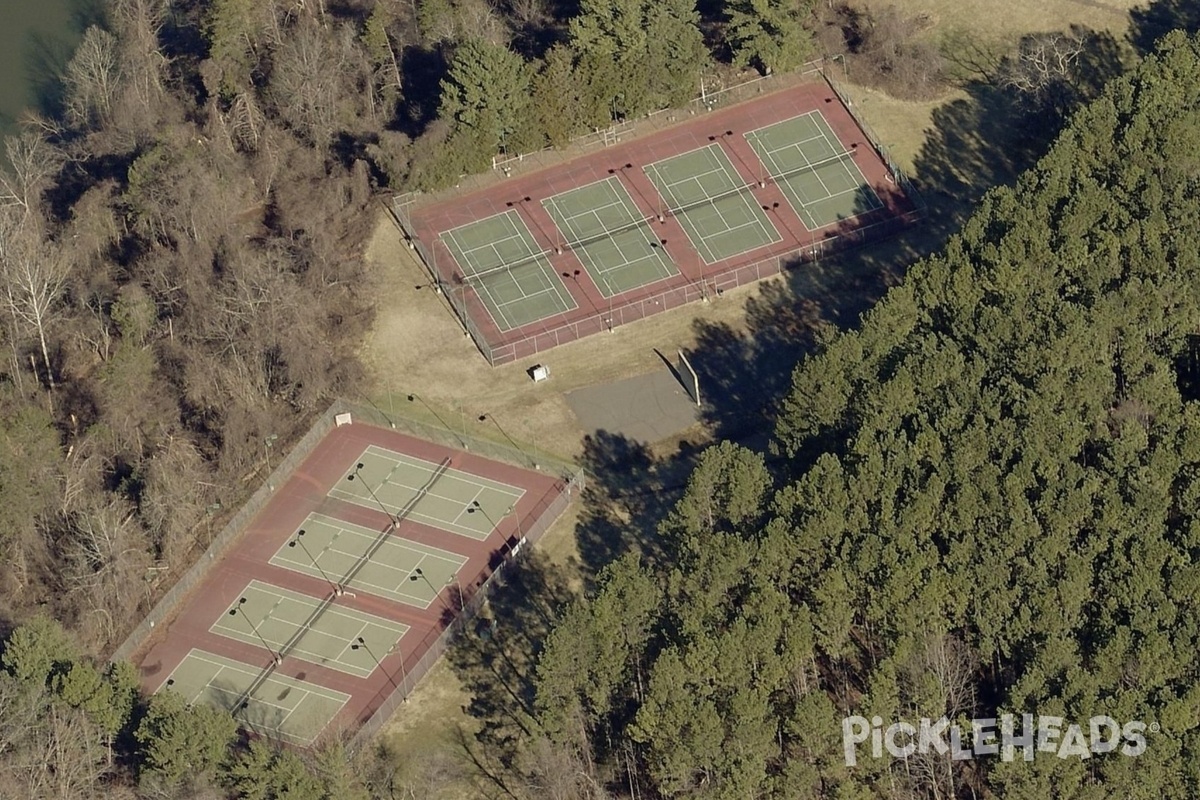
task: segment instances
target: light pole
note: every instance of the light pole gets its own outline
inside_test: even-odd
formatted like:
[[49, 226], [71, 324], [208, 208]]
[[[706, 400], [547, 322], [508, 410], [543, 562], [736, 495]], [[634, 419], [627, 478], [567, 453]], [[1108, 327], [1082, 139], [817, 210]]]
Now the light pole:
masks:
[[478, 500], [473, 500], [466, 510], [468, 514], [480, 513], [487, 520], [494, 530], [498, 529], [498, 525], [482, 507]]
[[844, 78], [848, 81], [848, 68], [846, 60], [844, 54], [841, 53], [830, 56], [830, 60], [835, 61], [839, 59], [841, 60], [844, 72]]
[[[458, 602], [460, 613], [465, 611], [465, 603], [462, 592], [461, 587], [458, 583], [457, 575], [452, 575], [446, 579], [444, 586], [450, 586], [452, 582], [457, 590]], [[414, 570], [415, 574], [410, 576], [409, 580], [412, 581], [419, 579], [423, 579], [430, 587], [434, 591], [436, 596], [440, 595], [440, 591], [431, 583], [420, 567]]]
[[239, 612], [249, 625], [266, 650], [271, 654], [274, 664], [278, 667], [282, 662], [282, 656], [272, 649], [260, 632], [258, 628], [245, 612], [242, 606], [247, 602], [247, 598], [243, 596], [238, 602], [228, 613], [232, 616], [237, 616]]
[[606, 296], [608, 304], [608, 315], [605, 321], [609, 334], [614, 332], [612, 309], [614, 292], [605, 272], [600, 271], [599, 275], [604, 288], [602, 293]]
[[511, 438], [492, 415], [484, 413], [478, 416], [479, 422], [491, 421], [513, 448], [519, 451], [532, 465], [534, 469], [540, 469], [539, 464]]
[[[462, 437], [455, 432], [434, 408], [429, 405], [422, 397], [414, 393], [410, 393], [406, 395], [409, 402], [418, 402], [437, 419], [440, 424], [451, 434], [456, 437], [464, 449], [469, 449]], [[464, 431], [465, 429], [465, 420], [464, 422]]]
[[268, 474], [270, 474], [271, 470], [270, 452], [273, 444], [278, 438], [276, 434], [271, 434], [264, 439], [264, 444], [265, 458]]
[[519, 541], [524, 539], [521, 522], [520, 515], [516, 513], [515, 505], [510, 505], [504, 515], [513, 514], [515, 519], [518, 535], [518, 539]]
[[[365, 641], [363, 637], [359, 636], [355, 640], [351, 645], [351, 649], [355, 651], [362, 649], [366, 651], [372, 658], [375, 662], [378, 668], [385, 674], [393, 688], [398, 690], [399, 688], [390, 674], [384, 670], [379, 659]], [[399, 652], [400, 660], [400, 667], [402, 675], [402, 683], [407, 683], [407, 678], [405, 670], [403, 652]], [[407, 693], [401, 700], [407, 704]]]
[[581, 293], [587, 298], [589, 303], [593, 309], [594, 313], [599, 317], [600, 313], [589, 293], [583, 290], [578, 278], [583, 270], [577, 269], [571, 271], [565, 271], [560, 273], [562, 277], [574, 280]]
[[[632, 185], [648, 208], [651, 205], [642, 191], [628, 174], [633, 167], [633, 163], [627, 163], [615, 169], [608, 169], [609, 175], [614, 175], [619, 172], [625, 175], [628, 182]], [[661, 207], [662, 196], [655, 193], [658, 201], [655, 205], [655, 215], [657, 220], [660, 224], [665, 222], [665, 217]]]
[[393, 524], [393, 526], [399, 526], [399, 519], [390, 512], [379, 499], [370, 485], [360, 474], [361, 469], [365, 466], [362, 462], [357, 463], [353, 472], [347, 476], [347, 481], [353, 482], [356, 476], [367, 489], [370, 495]]
[[776, 201], [769, 205], [762, 205], [761, 208], [767, 212], [773, 213], [780, 225], [798, 244], [802, 240], [795, 235], [794, 231], [785, 223], [779, 212], [780, 203]]
[[[562, 241], [561, 243], [557, 224], [554, 227], [555, 234], [553, 238], [554, 244], [554, 251], [556, 255], [562, 255], [563, 251]], [[506, 206], [511, 208], [518, 204], [524, 206], [532, 202], [531, 196], [525, 196], [515, 201], [510, 201], [506, 202]], [[538, 230], [546, 240], [550, 240], [542, 226], [534, 214], [527, 212], [527, 214], [533, 221]]]
[[342, 587], [333, 581], [325, 572], [316, 559], [307, 548], [301, 538], [306, 534], [306, 530], [300, 529], [297, 533], [296, 538], [287, 544], [291, 548], [298, 546], [302, 549], [322, 576], [333, 589], [335, 597], [340, 597], [344, 594]]
[[[440, 597], [440, 589], [435, 587], [420, 567], [417, 567], [409, 577], [409, 581], [414, 581], [423, 580], [430, 588], [433, 593], [434, 600]], [[451, 579], [447, 579], [446, 585], [449, 585]], [[460, 610], [462, 601], [460, 596]], [[448, 609], [452, 611], [453, 608]]]
[[[214, 502], [206, 507], [205, 513], [205, 517], [207, 532], [207, 539], [209, 543], [211, 543], [212, 537], [212, 519], [216, 511], [221, 510], [222, 506], [219, 502]], [[198, 537], [197, 538], [197, 544], [199, 544]]]

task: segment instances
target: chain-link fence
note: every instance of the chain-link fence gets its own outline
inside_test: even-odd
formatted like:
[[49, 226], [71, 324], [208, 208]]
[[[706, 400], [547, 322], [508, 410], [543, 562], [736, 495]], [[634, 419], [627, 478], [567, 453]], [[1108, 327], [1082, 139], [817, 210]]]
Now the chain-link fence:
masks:
[[[276, 487], [282, 485], [317, 445], [336, 425], [336, 416], [349, 412], [355, 421], [400, 431], [428, 441], [456, 448], [466, 449], [491, 459], [528, 468], [549, 471], [569, 483], [583, 481], [582, 474], [577, 466], [541, 453], [529, 453], [516, 447], [430, 425], [404, 416], [337, 400], [323, 413], [289, 453], [283, 457], [267, 479], [211, 541], [206, 551], [165, 594], [111, 656], [112, 661], [128, 660], [141, 648], [157, 625], [170, 618], [189, 591], [197, 585], [271, 498]], [[525, 534], [531, 541], [536, 522]]]
[[388, 676], [388, 683], [376, 697], [378, 704], [368, 719], [364, 721], [351, 742], [351, 749], [357, 749], [370, 740], [393, 715], [450, 646], [454, 638], [477, 618], [491, 590], [504, 579], [505, 572], [525, 548], [537, 543], [570, 503], [571, 498], [583, 490], [586, 484], [585, 471], [577, 467], [559, 490], [543, 498], [535, 512], [534, 522], [521, 530], [522, 536], [516, 545], [504, 553], [505, 558], [498, 563], [495, 569], [473, 588], [458, 587], [457, 607], [449, 611], [458, 613], [448, 626], [441, 631], [431, 630], [420, 644], [409, 651], [423, 653], [416, 663], [410, 666], [402, 663], [395, 673]]
[[[439, 272], [435, 254], [419, 239], [411, 221], [411, 211], [431, 198], [414, 193], [396, 197], [386, 205], [389, 217], [394, 221], [463, 328], [492, 367], [508, 363], [593, 334], [605, 332], [656, 313], [720, 295], [723, 291], [781, 273], [785, 266], [799, 264], [885, 236], [920, 218], [926, 208], [920, 194], [869, 124], [861, 118], [845, 87], [832, 76], [828, 61], [814, 61], [795, 71], [777, 76], [747, 78], [705, 92], [683, 108], [656, 112], [621, 129], [632, 135], [642, 135], [657, 126], [669, 125], [681, 117], [739, 102], [755, 94], [815, 80], [825, 82], [845, 106], [898, 185], [913, 204], [914, 211], [841, 232], [752, 264], [741, 266], [682, 285], [676, 285], [650, 297], [597, 307], [590, 316], [569, 320], [521, 338], [508, 338], [503, 334], [490, 340], [475, 322], [468, 306], [465, 286], [448, 284]], [[553, 151], [554, 163], [579, 155], [567, 150]], [[592, 133], [578, 142], [585, 148], [596, 145]], [[435, 199], [443, 200], [448, 194], [439, 193]], [[517, 157], [522, 164], [531, 156]], [[465, 182], [454, 191], [465, 191]]]
[[755, 71], [718, 65], [698, 76], [698, 93], [682, 106], [656, 110], [636, 118], [616, 120], [610, 127], [597, 129], [573, 138], [567, 145], [559, 148], [549, 147], [529, 153], [501, 153], [494, 157], [491, 171], [461, 177], [455, 186], [427, 198], [423, 196], [419, 202], [435, 201], [473, 192], [507, 178], [539, 170], [664, 128], [688, 118], [729, 106], [760, 95], [808, 82], [820, 71], [822, 61], [814, 60], [794, 70], [762, 76]]
[[439, 272], [432, 252], [417, 235], [412, 226], [409, 211], [411, 194], [394, 198], [392, 202], [385, 202], [384, 207], [389, 217], [399, 228], [409, 248], [417, 254], [419, 262], [425, 267], [431, 278], [438, 294], [443, 295], [463, 330], [468, 333], [489, 363], [494, 366], [498, 363], [493, 356], [489, 342], [472, 319], [460, 297], [454, 296], [455, 289], [443, 279]]
[[849, 95], [844, 85], [837, 80], [829, 67], [829, 62], [824, 62], [820, 68], [820, 73], [830, 88], [834, 92], [860, 128], [879, 157], [886, 165], [894, 179], [917, 209], [924, 211], [926, 207], [923, 198], [876, 132], [857, 111], [857, 107]]
[[340, 411], [340, 405], [335, 403], [325, 411], [289, 453], [283, 457], [267, 479], [210, 542], [206, 551], [159, 601], [112, 655], [111, 660], [118, 661], [129, 659], [138, 650], [153, 631], [155, 626], [171, 616], [176, 606], [190, 590], [198, 584], [250, 522], [265, 506], [272, 496], [276, 486], [281, 485], [335, 425], [334, 419]]
[[[668, 288], [650, 297], [601, 306], [590, 315], [566, 321], [552, 328], [545, 328], [525, 337], [496, 342], [490, 342], [472, 321], [464, 296], [445, 284], [443, 293], [450, 307], [490, 365], [497, 366], [530, 356], [590, 335], [612, 331], [617, 327], [696, 301], [708, 301], [728, 290], [779, 274], [787, 267], [807, 262], [896, 232], [920, 217], [920, 209], [850, 229], [751, 264], [737, 267], [684, 284]], [[432, 262], [421, 260], [433, 279], [440, 282]], [[419, 253], [425, 249], [416, 240], [410, 237]], [[393, 213], [392, 218], [399, 222], [402, 218]]]

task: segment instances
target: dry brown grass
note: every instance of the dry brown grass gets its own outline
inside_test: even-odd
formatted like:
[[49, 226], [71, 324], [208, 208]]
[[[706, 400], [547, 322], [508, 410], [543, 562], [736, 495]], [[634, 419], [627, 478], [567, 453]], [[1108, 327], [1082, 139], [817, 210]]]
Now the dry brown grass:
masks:
[[[969, 47], [978, 53], [990, 54], [997, 58], [1011, 49], [1022, 35], [1038, 32], [1065, 31], [1075, 24], [1107, 32], [1122, 40], [1129, 25], [1129, 10], [1148, 4], [1146, 0], [969, 0], [904, 0], [901, 4], [906, 14], [928, 14], [932, 23], [926, 34], [940, 42], [949, 56], [955, 48]], [[902, 167], [911, 170], [929, 128], [934, 110], [967, 96], [963, 91], [951, 90], [932, 102], [914, 102], [897, 100], [881, 92], [855, 86], [854, 94], [863, 115], [877, 131]], [[897, 0], [853, 0], [852, 5], [865, 8], [895, 5]]]
[[[1145, 1], [1125, 0], [903, 0], [901, 4], [907, 14], [929, 14], [935, 32], [961, 31], [982, 42], [1012, 42], [1020, 35], [1033, 32], [1063, 30], [1074, 24], [1121, 35], [1129, 24], [1129, 9], [1144, 5]], [[854, 4], [868, 7], [896, 4], [896, 0], [859, 0]]]
[[[549, 352], [498, 367], [490, 368], [458, 324], [442, 298], [429, 289], [415, 289], [427, 276], [392, 225], [381, 219], [367, 252], [374, 269], [388, 273], [379, 291], [376, 324], [360, 355], [376, 380], [371, 396], [386, 412], [390, 407], [429, 420], [433, 416], [420, 402], [408, 402], [406, 393], [415, 392], [452, 428], [465, 424], [470, 432], [503, 441], [497, 427], [476, 421], [479, 414], [492, 414], [506, 433], [521, 444], [567, 458], [578, 457], [584, 432], [565, 401], [565, 394], [572, 389], [625, 378], [657, 369], [662, 365], [653, 348], [668, 352], [694, 343], [694, 321], [723, 322], [738, 330], [742, 325], [744, 301], [759, 291], [755, 285], [728, 291], [708, 304], [695, 304], [656, 315], [650, 319], [564, 345]], [[549, 381], [535, 386], [525, 371], [536, 363], [548, 364], [553, 375]]]

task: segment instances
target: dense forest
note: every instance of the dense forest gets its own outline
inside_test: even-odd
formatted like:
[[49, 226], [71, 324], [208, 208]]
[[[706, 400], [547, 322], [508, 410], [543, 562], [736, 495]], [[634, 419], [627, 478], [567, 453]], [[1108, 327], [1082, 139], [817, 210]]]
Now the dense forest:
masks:
[[[1177, 35], [1075, 116], [1057, 144], [1015, 188], [994, 190], [941, 255], [922, 261], [855, 330], [831, 338], [797, 369], [769, 459], [728, 442], [706, 451], [653, 551], [613, 562], [585, 598], [564, 607], [540, 654], [528, 718], [494, 747], [496, 794], [513, 797], [1188, 797], [1200, 795], [1196, 509], [1198, 345], [1196, 152], [1200, 137], [1200, 47]], [[395, 783], [392, 753], [348, 754], [337, 741], [303, 754], [240, 739], [229, 716], [164, 695], [140, 698], [133, 669], [103, 659], [330, 398], [365, 391], [355, 352], [372, 319], [373, 280], [362, 259], [375, 191], [438, 188], [487, 165], [493, 155], [564, 145], [572, 135], [690, 99], [703, 76], [787, 70], [822, 51], [848, 49], [857, 77], [902, 95], [927, 96], [945, 79], [945, 61], [904, 12], [780, 0], [579, 0], [340, 0], [113, 0], [61, 72], [60, 87], [6, 144], [0, 167], [0, 611], [6, 640], [0, 655], [0, 797], [349, 798], [433, 796]], [[978, 717], [1027, 711], [1085, 719], [1098, 712], [1160, 725], [1141, 757], [1022, 761], [842, 760], [841, 717]], [[1066, 79], [1085, 46], [1083, 37], [1026, 42], [1004, 78], [1031, 100], [1030, 112], [1059, 119], [1101, 90]]]

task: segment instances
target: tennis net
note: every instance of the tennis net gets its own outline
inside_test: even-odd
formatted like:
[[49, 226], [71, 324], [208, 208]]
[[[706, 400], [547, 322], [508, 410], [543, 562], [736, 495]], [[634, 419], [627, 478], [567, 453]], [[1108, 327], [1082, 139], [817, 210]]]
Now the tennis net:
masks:
[[537, 262], [540, 259], [544, 259], [549, 265], [549, 258], [553, 251], [536, 251], [524, 256], [519, 259], [480, 271], [469, 274], [464, 273], [460, 275], [455, 275], [456, 282], [466, 285], [473, 285], [492, 275], [511, 272], [520, 267]]
[[770, 174], [769, 179], [772, 183], [777, 185], [799, 175], [811, 173], [824, 166], [833, 163], [849, 161], [854, 157], [855, 150], [847, 150], [814, 162], [809, 162], [799, 167], [777, 174]]
[[[625, 223], [596, 233], [592, 235], [575, 239], [565, 238], [558, 243], [555, 249], [534, 252], [517, 260], [475, 273], [462, 275], [461, 283], [468, 285], [475, 284], [495, 274], [506, 273], [544, 258], [549, 264], [549, 258], [560, 251], [579, 249], [600, 241], [606, 240], [656, 222], [657, 214], [644, 217], [635, 216]], [[751, 193], [758, 182], [743, 183], [732, 180], [730, 186], [715, 195], [706, 196], [690, 202], [682, 202], [672, 194], [670, 187], [654, 180], [655, 188], [666, 204], [663, 210], [664, 215], [677, 217], [701, 207], [712, 206], [730, 197]], [[847, 150], [778, 174], [769, 174], [767, 180], [777, 185], [799, 175], [812, 172], [828, 164], [853, 159], [855, 150]], [[547, 209], [559, 230], [566, 225], [565, 219], [559, 220], [560, 210]], [[759, 202], [751, 197], [751, 202], [757, 206]]]

